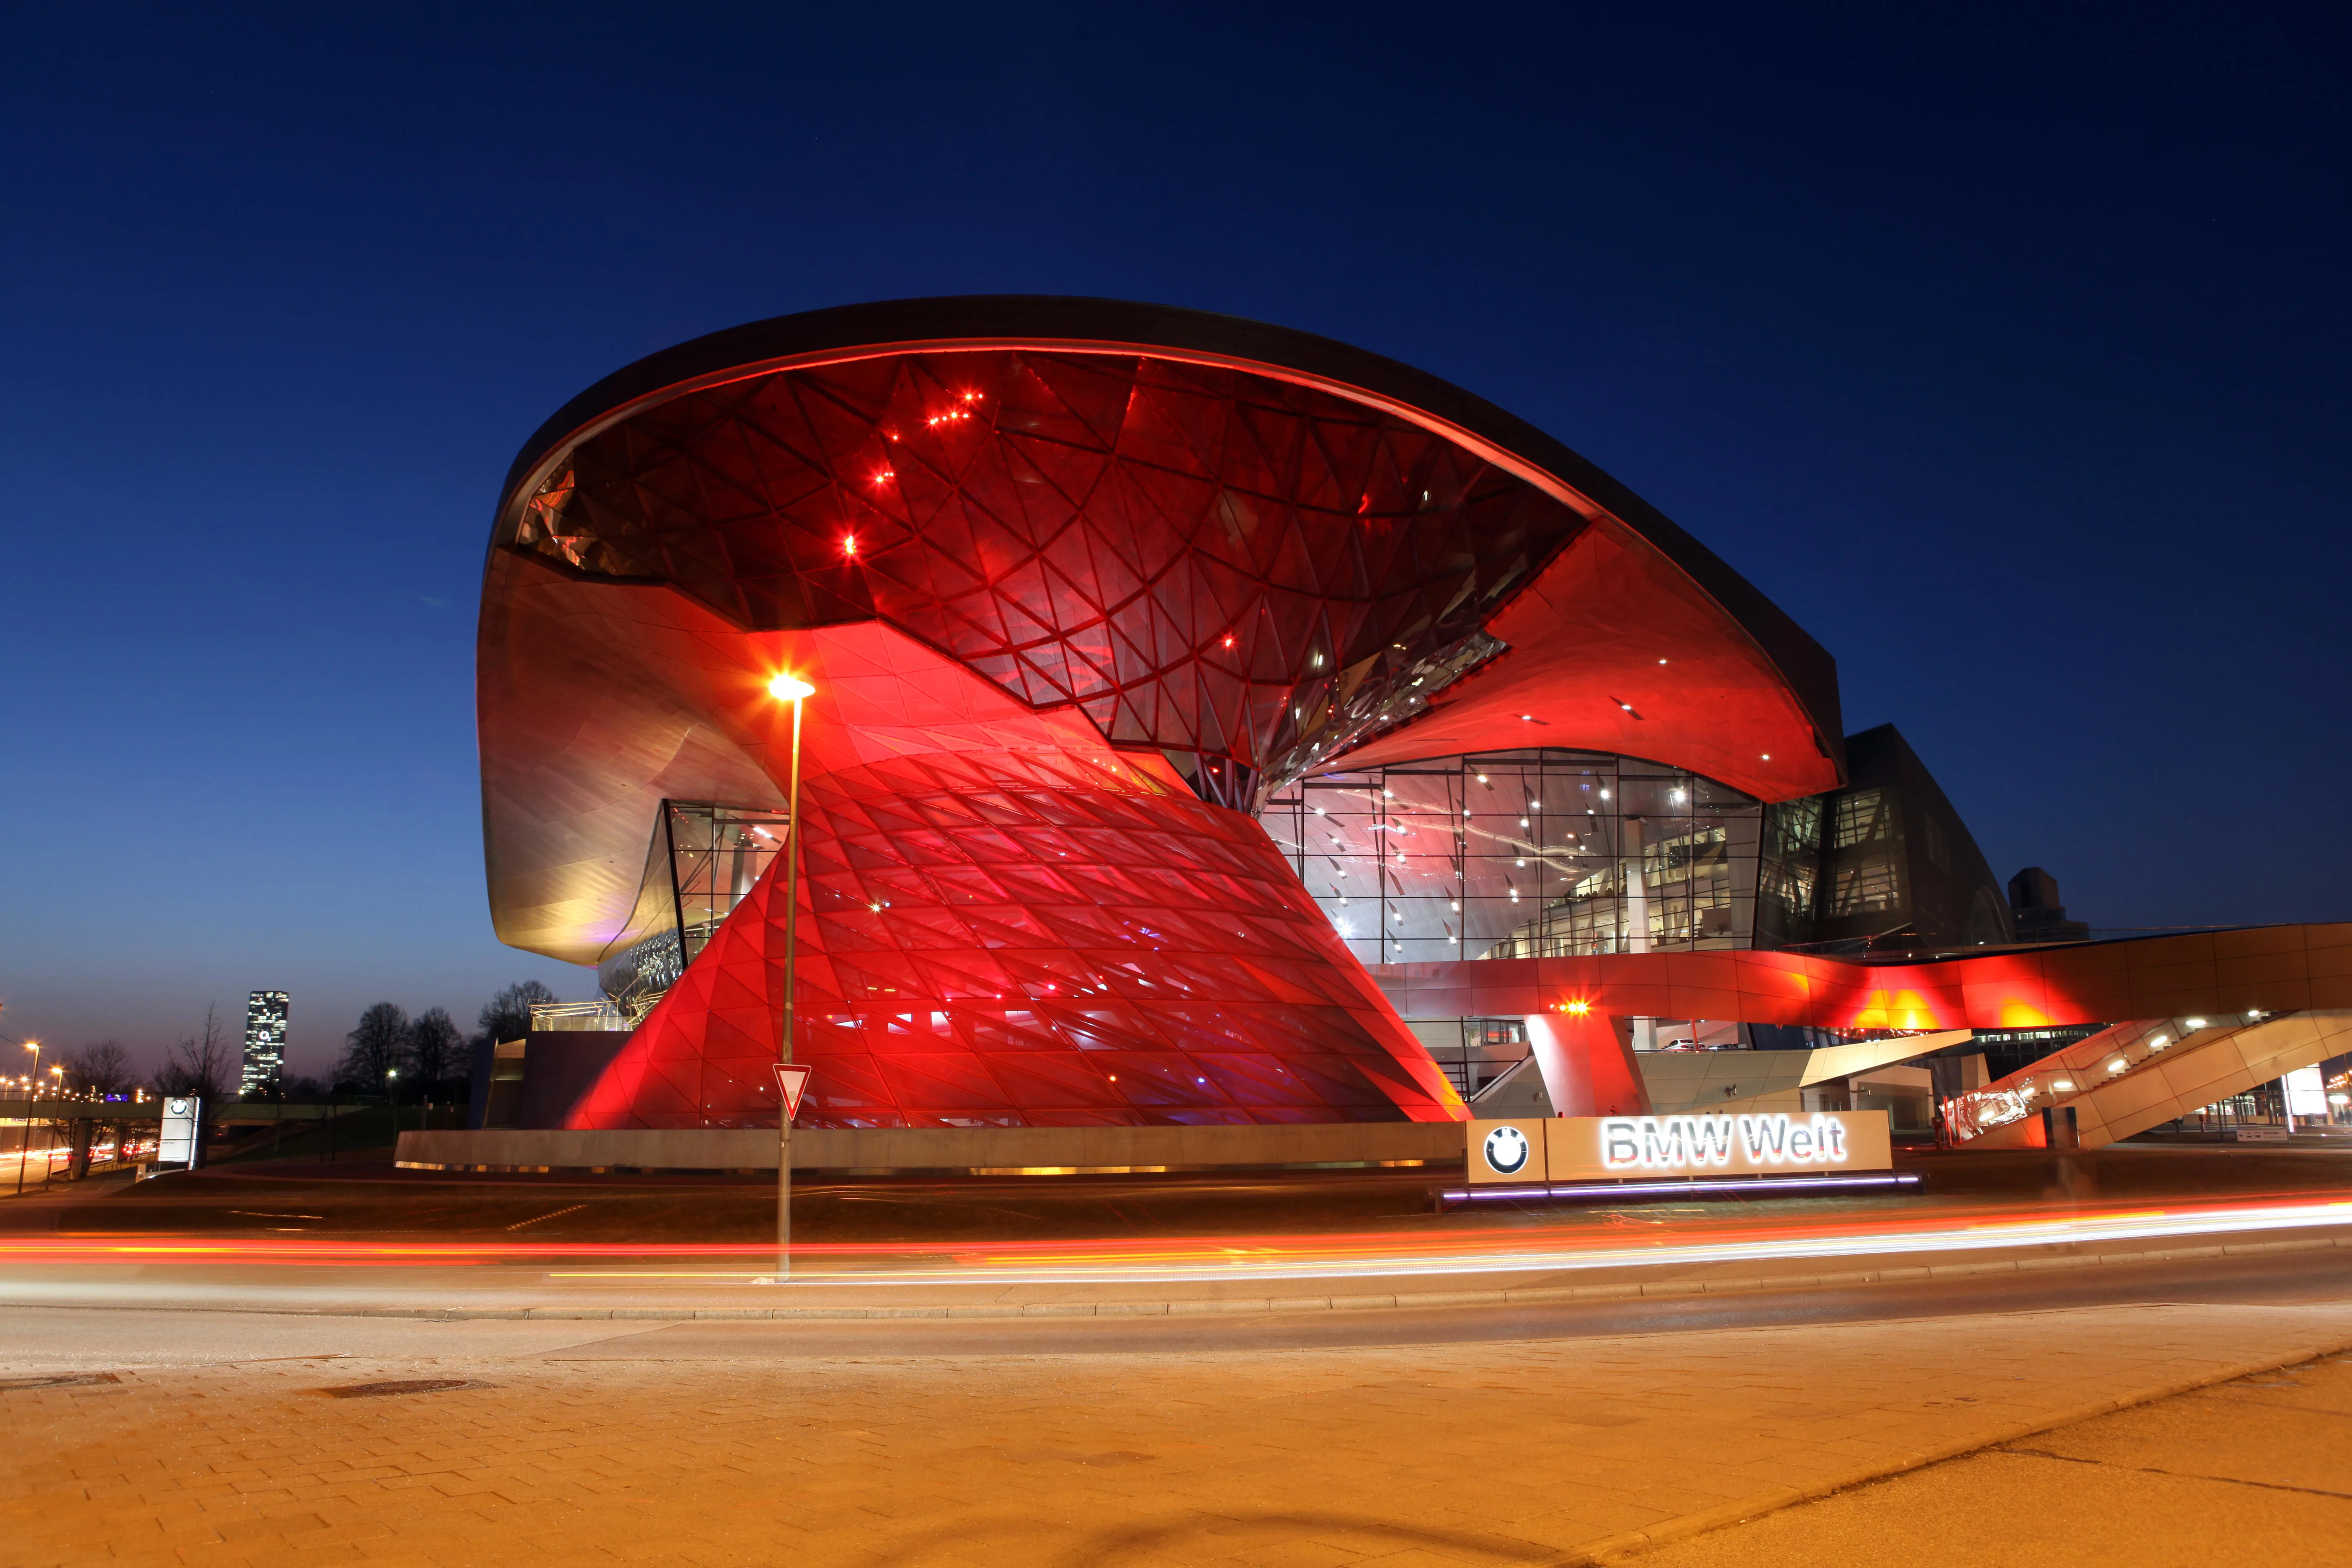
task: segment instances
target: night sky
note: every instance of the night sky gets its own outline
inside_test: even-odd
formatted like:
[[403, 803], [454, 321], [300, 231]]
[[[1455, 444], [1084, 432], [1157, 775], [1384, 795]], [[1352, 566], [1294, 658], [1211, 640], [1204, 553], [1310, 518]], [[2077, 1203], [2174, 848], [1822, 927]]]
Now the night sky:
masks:
[[216, 1001], [239, 1027], [248, 989], [293, 992], [293, 1068], [319, 1071], [368, 1002], [447, 1005], [466, 1026], [491, 990], [527, 976], [586, 997], [588, 973], [501, 948], [485, 910], [472, 707], [473, 634], [491, 506], [516, 447], [560, 404], [614, 367], [686, 338], [745, 321], [850, 301], [975, 291], [1108, 295], [1237, 313], [1334, 336], [1437, 373], [1548, 428], [1675, 517], [1794, 616], [1841, 661], [1848, 730], [1895, 721], [1969, 820], [1997, 872], [2050, 867], [2074, 916], [2104, 929], [2352, 918], [2347, 802], [2347, 42], [2342, 7], [1668, 8], [932, 7], [540, 9], [289, 7], [246, 20], [96, 5], [0, 11], [0, 643], [8, 673], [0, 784], [0, 1033], [69, 1046], [112, 1035], [148, 1058]]

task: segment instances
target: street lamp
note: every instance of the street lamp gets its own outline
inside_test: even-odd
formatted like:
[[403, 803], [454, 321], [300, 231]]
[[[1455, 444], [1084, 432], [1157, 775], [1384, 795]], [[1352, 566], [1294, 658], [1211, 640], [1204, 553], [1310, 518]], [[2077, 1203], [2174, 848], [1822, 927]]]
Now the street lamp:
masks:
[[[786, 918], [783, 951], [783, 981], [779, 1065], [791, 1066], [793, 1056], [795, 955], [801, 735], [803, 700], [814, 694], [814, 688], [787, 673], [779, 673], [767, 684], [770, 696], [791, 704], [792, 732], [784, 867]], [[792, 1110], [782, 1073], [778, 1075], [780, 1139], [777, 1208], [777, 1280], [781, 1283], [789, 1274]]]

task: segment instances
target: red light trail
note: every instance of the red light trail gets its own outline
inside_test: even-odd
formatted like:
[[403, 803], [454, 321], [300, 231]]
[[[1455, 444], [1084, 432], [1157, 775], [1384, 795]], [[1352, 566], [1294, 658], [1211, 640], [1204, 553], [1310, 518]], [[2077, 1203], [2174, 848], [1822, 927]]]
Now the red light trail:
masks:
[[[795, 1278], [868, 1284], [1141, 1282], [1515, 1273], [1931, 1253], [2186, 1238], [2352, 1226], [2352, 1201], [2301, 1198], [2165, 1205], [2053, 1214], [2035, 1206], [1893, 1217], [1881, 1214], [1729, 1224], [1622, 1210], [1506, 1229], [1487, 1226], [1436, 1235], [1411, 1232], [947, 1244], [795, 1243]], [[773, 1257], [771, 1244], [366, 1240], [331, 1237], [45, 1236], [0, 1237], [0, 1266], [37, 1264], [367, 1268], [541, 1267], [559, 1279], [745, 1279], [761, 1272], [723, 1264]], [[723, 1267], [687, 1270], [696, 1261]]]

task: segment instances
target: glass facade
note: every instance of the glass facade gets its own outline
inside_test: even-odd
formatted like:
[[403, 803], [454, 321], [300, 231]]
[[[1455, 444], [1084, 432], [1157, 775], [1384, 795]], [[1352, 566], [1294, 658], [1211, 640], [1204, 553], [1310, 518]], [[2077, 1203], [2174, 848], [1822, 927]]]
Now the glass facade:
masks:
[[607, 945], [598, 965], [599, 986], [632, 1026], [675, 982], [734, 908], [750, 893], [782, 846], [790, 817], [783, 812], [699, 802], [665, 801], [650, 841], [638, 897], [628, 923]]
[[2013, 940], [2007, 900], [1965, 825], [1924, 764], [1891, 724], [1846, 737], [1850, 785], [1819, 798], [1823, 808], [1819, 879], [1808, 935], [1784, 937], [1786, 943], [1813, 941], [1897, 949], [1939, 944], [1991, 946]]
[[[1786, 847], [1803, 838], [1803, 811], [1792, 821], [1743, 794], [1682, 770], [1599, 752], [1543, 749], [1463, 756], [1307, 778], [1276, 795], [1261, 821], [1357, 957], [1369, 963], [1750, 947], [1756, 939], [1761, 857], [1769, 817], [1778, 890], [1811, 879], [1812, 858]], [[1818, 820], [1818, 803], [1797, 802]]]

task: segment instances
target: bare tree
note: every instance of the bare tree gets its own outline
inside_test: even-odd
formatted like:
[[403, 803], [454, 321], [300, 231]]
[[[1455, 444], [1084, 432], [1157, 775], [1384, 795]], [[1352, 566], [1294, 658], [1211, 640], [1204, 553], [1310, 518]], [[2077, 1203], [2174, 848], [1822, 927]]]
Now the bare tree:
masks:
[[349, 1035], [338, 1072], [341, 1077], [369, 1091], [390, 1094], [397, 1074], [407, 1068], [411, 1037], [410, 1025], [404, 1010], [391, 1002], [380, 1002], [366, 1009], [358, 1025]]
[[[110, 1039], [79, 1047], [66, 1058], [66, 1082], [75, 1090], [104, 1099], [125, 1094], [133, 1085], [135, 1077], [127, 1053], [118, 1040]], [[78, 1181], [89, 1173], [93, 1144], [100, 1136], [100, 1124], [84, 1120], [70, 1123], [70, 1141], [73, 1152], [69, 1169], [70, 1178]], [[124, 1140], [125, 1123], [116, 1121], [104, 1124], [104, 1139], [120, 1153]]]
[[209, 1005], [201, 1034], [182, 1036], [169, 1049], [163, 1068], [158, 1075], [158, 1088], [168, 1095], [197, 1097], [208, 1101], [225, 1098], [242, 1055], [217, 1019], [216, 1005]]
[[551, 1004], [560, 1000], [548, 986], [535, 980], [528, 980], [505, 987], [479, 1012], [477, 1042], [486, 1039], [493, 1045], [522, 1038], [530, 1030], [530, 1008], [535, 1005]]
[[[241, 1055], [218, 1021], [216, 1005], [209, 1005], [201, 1034], [183, 1036], [169, 1050], [164, 1066], [157, 1078], [157, 1088], [167, 1096], [194, 1098], [208, 1104], [226, 1099]], [[205, 1164], [205, 1138], [200, 1134], [193, 1151], [192, 1167], [200, 1168]]]
[[422, 1013], [411, 1022], [408, 1052], [421, 1092], [429, 1093], [439, 1084], [462, 1075], [463, 1037], [444, 1007], [434, 1006]]
[[77, 1089], [103, 1097], [127, 1092], [131, 1088], [134, 1077], [127, 1052], [118, 1040], [110, 1039], [82, 1047], [67, 1057], [68, 1080]]

